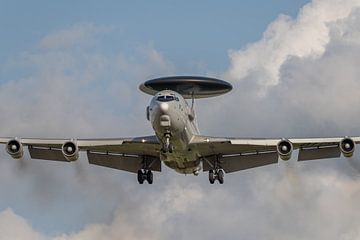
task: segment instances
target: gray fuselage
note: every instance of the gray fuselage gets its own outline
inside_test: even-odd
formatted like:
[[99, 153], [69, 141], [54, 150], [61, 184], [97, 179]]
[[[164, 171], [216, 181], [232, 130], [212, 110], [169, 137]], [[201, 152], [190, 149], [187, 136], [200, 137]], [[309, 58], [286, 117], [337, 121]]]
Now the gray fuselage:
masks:
[[169, 138], [173, 150], [169, 152], [162, 152], [160, 158], [169, 167], [180, 173], [187, 174], [192, 173], [197, 174], [200, 169], [200, 161], [197, 152], [190, 148], [189, 147], [189, 143], [193, 136], [199, 134], [197, 123], [195, 116], [194, 110], [180, 94], [176, 92], [168, 90], [164, 90], [157, 93], [151, 100], [148, 110], [148, 116], [156, 135], [161, 143], [161, 144], [165, 144], [167, 136]]

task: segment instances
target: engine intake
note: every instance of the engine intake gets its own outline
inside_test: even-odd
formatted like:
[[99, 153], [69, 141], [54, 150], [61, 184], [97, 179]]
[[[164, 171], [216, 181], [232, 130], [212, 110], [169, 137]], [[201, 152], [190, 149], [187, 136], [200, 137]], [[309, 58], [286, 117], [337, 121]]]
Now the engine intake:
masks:
[[279, 155], [282, 160], [286, 161], [290, 159], [293, 151], [293, 145], [289, 140], [285, 139], [284, 139], [280, 141], [279, 142], [277, 145], [277, 151]]
[[67, 161], [76, 161], [78, 159], [79, 155], [79, 150], [77, 145], [76, 142], [72, 141], [66, 141], [62, 146], [62, 152]]
[[9, 141], [8, 142], [6, 145], [6, 150], [7, 152], [12, 158], [17, 159], [18, 159], [22, 158], [23, 154], [23, 147], [21, 143], [18, 139], [13, 139]]
[[341, 140], [340, 145], [340, 149], [344, 156], [347, 157], [352, 157], [355, 149], [355, 143], [351, 138], [345, 137], [345, 138]]

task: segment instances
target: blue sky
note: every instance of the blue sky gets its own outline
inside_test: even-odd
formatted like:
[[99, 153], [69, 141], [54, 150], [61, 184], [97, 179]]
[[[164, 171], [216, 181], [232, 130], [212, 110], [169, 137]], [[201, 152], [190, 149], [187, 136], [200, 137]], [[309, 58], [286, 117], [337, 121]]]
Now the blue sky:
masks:
[[228, 64], [227, 51], [231, 49], [238, 49], [260, 38], [267, 25], [280, 14], [295, 16], [300, 7], [309, 1], [299, 0], [288, 1], [282, 0], [267, 1], [193, 1], [189, 2], [177, 1], [158, 1], [154, 2], [144, 1], [63, 1], [59, 2], [39, 1], [2, 1], [0, 12], [0, 33], [1, 37], [0, 60], [2, 64], [20, 53], [34, 48], [43, 36], [51, 32], [71, 26], [76, 23], [91, 23], [101, 26], [114, 28], [111, 34], [104, 36], [96, 47], [100, 51], [111, 54], [122, 50], [132, 55], [135, 48], [146, 45], [152, 45], [178, 66], [179, 71], [194, 72], [194, 65], [204, 65], [210, 70], [215, 71], [224, 70]]
[[[200, 100], [196, 104], [202, 134], [244, 137], [299, 137], [359, 135], [360, 101], [358, 97], [360, 65], [360, 0], [325, 0], [303, 1], [297, 0], [229, 1], [4, 1], [0, 2], [0, 135], [32, 137], [116, 137], [152, 134], [151, 127], [145, 118], [145, 110], [150, 98], [137, 90], [139, 84], [148, 78], [172, 74], [193, 74], [217, 76], [231, 82], [235, 88], [231, 93], [217, 98]], [[30, 160], [26, 152], [24, 161], [13, 161], [4, 151], [0, 151], [0, 239], [22, 239], [39, 240], [118, 239], [119, 235], [131, 239], [168, 239], [173, 236], [183, 239], [227, 239], [237, 236], [242, 239], [330, 239], [334, 236], [345, 239], [360, 239], [359, 216], [360, 186], [356, 161], [351, 163], [342, 159], [337, 162], [331, 160], [302, 164], [292, 161], [262, 168], [226, 175], [226, 185], [211, 187], [204, 172], [197, 177], [180, 175], [166, 168], [161, 174], [155, 174], [155, 185], [139, 187], [133, 174], [89, 165], [84, 154], [77, 162], [70, 164]]]

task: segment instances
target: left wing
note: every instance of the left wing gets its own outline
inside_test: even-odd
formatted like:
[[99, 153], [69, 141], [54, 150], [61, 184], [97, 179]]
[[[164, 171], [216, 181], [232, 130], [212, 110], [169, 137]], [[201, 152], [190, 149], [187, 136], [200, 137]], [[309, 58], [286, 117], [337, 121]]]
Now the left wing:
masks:
[[35, 138], [0, 138], [0, 143], [5, 144], [7, 152], [14, 158], [20, 158], [23, 154], [23, 146], [27, 146], [30, 154], [31, 158], [38, 159], [58, 161], [73, 161], [77, 159], [80, 151], [86, 151], [88, 158], [90, 164], [98, 165], [132, 172], [136, 172], [140, 169], [145, 168], [156, 171], [161, 171], [161, 163], [159, 157], [160, 145], [156, 136], [144, 136], [146, 137], [128, 138], [91, 139], [57, 139]]
[[284, 160], [290, 160], [293, 150], [299, 149], [298, 161], [301, 161], [340, 157], [341, 152], [348, 157], [352, 156], [356, 144], [360, 144], [360, 137], [347, 137], [343, 138], [339, 137], [327, 138], [303, 138], [283, 139], [279, 138], [271, 139], [244, 139], [201, 136], [194, 136], [190, 143], [190, 148], [194, 149], [203, 160], [203, 170], [206, 171], [219, 167], [223, 169], [226, 173], [277, 163], [279, 157]]

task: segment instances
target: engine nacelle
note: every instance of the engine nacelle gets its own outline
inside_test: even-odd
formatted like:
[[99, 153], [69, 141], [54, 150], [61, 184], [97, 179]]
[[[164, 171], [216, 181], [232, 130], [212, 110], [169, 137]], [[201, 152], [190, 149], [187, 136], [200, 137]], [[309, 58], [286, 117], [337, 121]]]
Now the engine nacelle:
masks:
[[286, 161], [290, 159], [293, 151], [293, 145], [289, 140], [285, 139], [279, 141], [277, 145], [277, 151], [279, 155], [282, 160]]
[[76, 142], [71, 140], [66, 142], [62, 145], [62, 153], [66, 159], [66, 160], [71, 161], [76, 161], [78, 159], [79, 155], [79, 150], [77, 145]]
[[9, 141], [8, 142], [6, 145], [6, 150], [7, 152], [12, 158], [17, 159], [18, 159], [22, 158], [23, 154], [23, 147], [21, 143], [18, 139], [13, 139]]
[[339, 146], [341, 151], [345, 157], [352, 157], [355, 149], [355, 143], [351, 138], [345, 137], [346, 138], [342, 139]]

